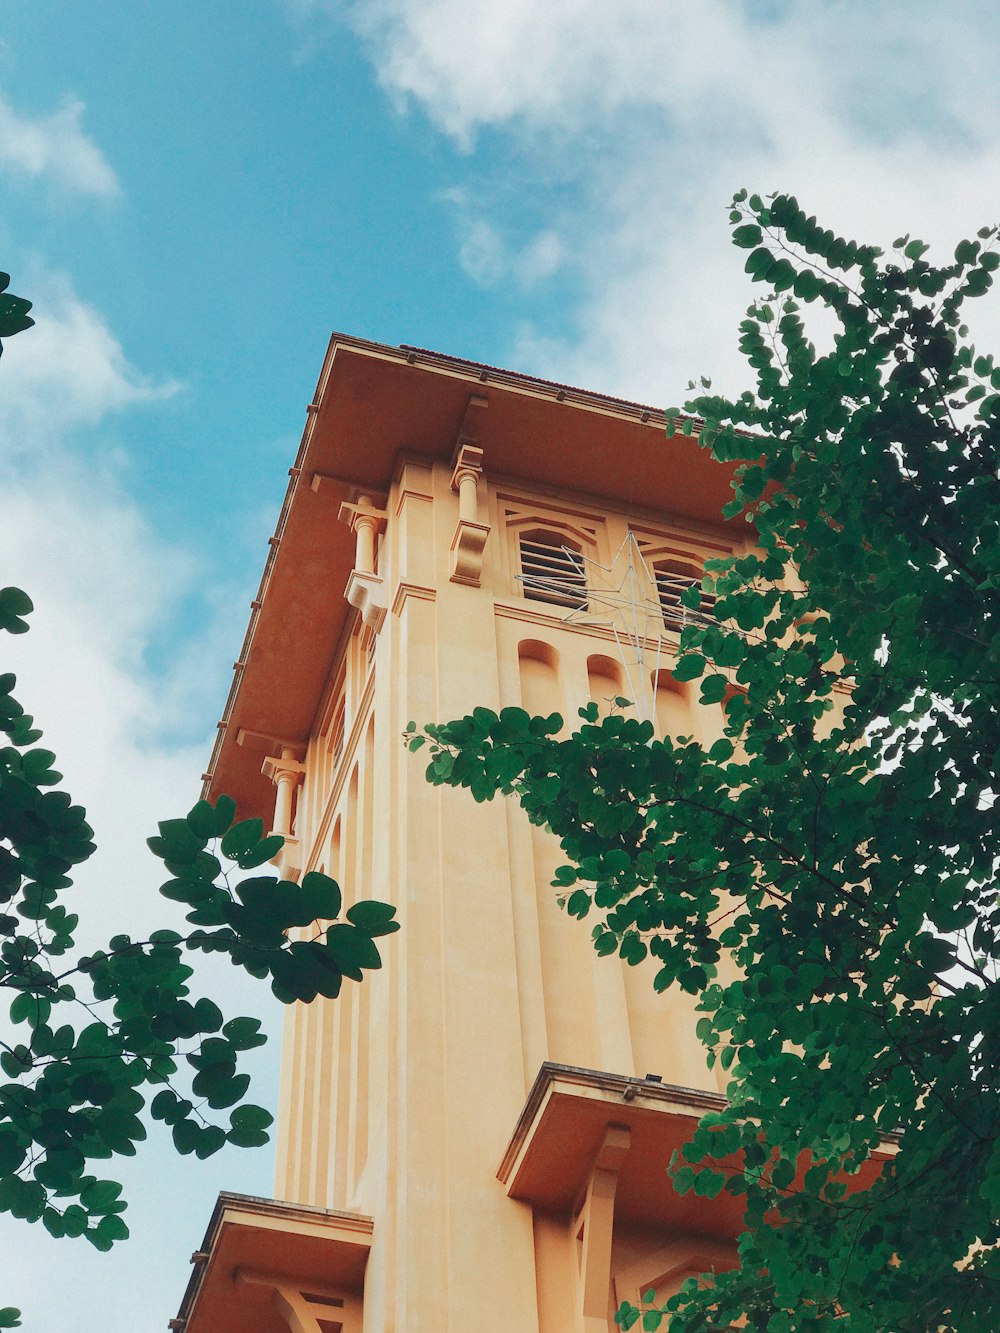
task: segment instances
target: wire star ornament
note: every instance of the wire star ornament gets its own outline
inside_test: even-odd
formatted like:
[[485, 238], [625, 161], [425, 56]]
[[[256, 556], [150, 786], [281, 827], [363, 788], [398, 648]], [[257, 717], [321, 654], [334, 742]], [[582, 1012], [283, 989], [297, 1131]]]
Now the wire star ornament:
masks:
[[653, 720], [655, 710], [656, 680], [668, 642], [665, 634], [664, 605], [655, 573], [646, 562], [635, 535], [630, 530], [608, 566], [566, 545], [561, 548], [565, 561], [552, 574], [524, 573], [517, 575], [525, 590], [540, 598], [566, 607], [564, 622], [610, 630], [614, 637], [625, 678], [627, 692], [641, 720]]

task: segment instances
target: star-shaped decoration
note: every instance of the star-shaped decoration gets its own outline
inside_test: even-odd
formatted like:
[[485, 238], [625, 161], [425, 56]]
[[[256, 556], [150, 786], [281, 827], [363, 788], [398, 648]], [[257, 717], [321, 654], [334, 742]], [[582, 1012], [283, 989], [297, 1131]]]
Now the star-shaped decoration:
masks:
[[652, 719], [655, 708], [655, 680], [669, 643], [664, 632], [668, 627], [677, 632], [689, 620], [708, 619], [702, 613], [691, 611], [680, 602], [680, 594], [695, 581], [649, 568], [635, 535], [629, 532], [608, 566], [564, 545], [547, 569], [518, 575], [525, 589], [537, 597], [565, 608], [564, 622], [609, 629], [614, 636], [630, 696], [640, 719]]

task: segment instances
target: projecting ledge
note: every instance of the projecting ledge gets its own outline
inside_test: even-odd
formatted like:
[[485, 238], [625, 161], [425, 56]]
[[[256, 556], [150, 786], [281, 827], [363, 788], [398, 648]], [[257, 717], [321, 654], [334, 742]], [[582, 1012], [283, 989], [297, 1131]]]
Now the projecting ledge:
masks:
[[363, 1216], [224, 1192], [218, 1201], [201, 1249], [192, 1257], [196, 1265], [179, 1312], [169, 1327], [184, 1333], [280, 1333], [316, 1333], [336, 1319], [346, 1333], [361, 1329], [361, 1296], [373, 1229], [372, 1219]]
[[666, 1173], [673, 1152], [689, 1138], [702, 1114], [726, 1106], [723, 1095], [659, 1082], [549, 1063], [542, 1064], [496, 1175], [510, 1197], [527, 1202], [547, 1213], [569, 1217], [580, 1204], [609, 1127], [629, 1130], [630, 1148], [619, 1169], [614, 1213], [619, 1220], [729, 1238], [741, 1229], [743, 1199], [725, 1194], [710, 1202], [692, 1194], [681, 1197], [674, 1192]]

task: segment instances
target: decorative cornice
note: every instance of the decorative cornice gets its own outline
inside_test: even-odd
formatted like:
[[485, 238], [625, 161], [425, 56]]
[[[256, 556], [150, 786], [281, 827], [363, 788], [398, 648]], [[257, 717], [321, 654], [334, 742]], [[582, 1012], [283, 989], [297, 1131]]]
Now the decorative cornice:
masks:
[[407, 600], [411, 598], [432, 602], [436, 600], [436, 588], [400, 580], [396, 587], [391, 607], [392, 614], [399, 616]]

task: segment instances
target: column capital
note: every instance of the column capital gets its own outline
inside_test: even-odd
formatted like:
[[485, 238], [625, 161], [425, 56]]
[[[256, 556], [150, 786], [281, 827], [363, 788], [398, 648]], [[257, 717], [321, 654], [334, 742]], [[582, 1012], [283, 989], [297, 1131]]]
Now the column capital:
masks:
[[284, 779], [289, 779], [295, 786], [303, 780], [306, 770], [304, 764], [289, 757], [270, 756], [265, 758], [260, 771], [275, 784]]
[[472, 476], [477, 481], [483, 470], [483, 460], [484, 452], [482, 448], [465, 440], [460, 440], [455, 450], [452, 461], [453, 465], [453, 471], [451, 479], [451, 489], [457, 491], [464, 476]]
[[360, 527], [367, 527], [379, 533], [385, 529], [388, 517], [386, 511], [375, 506], [362, 497], [356, 502], [342, 502], [338, 515], [339, 520], [345, 523], [356, 533]]

